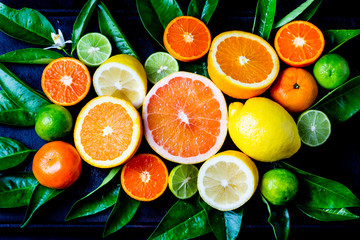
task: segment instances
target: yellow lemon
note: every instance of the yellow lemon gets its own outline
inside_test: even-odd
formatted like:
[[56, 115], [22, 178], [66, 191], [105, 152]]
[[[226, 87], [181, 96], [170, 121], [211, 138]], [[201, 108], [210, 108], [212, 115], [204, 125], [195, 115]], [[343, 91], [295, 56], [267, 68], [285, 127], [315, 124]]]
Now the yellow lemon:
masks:
[[239, 149], [252, 158], [259, 161], [268, 162], [272, 162], [291, 157], [293, 155], [298, 151], [301, 145], [301, 142], [296, 124], [291, 115], [281, 106], [272, 100], [262, 97], [255, 97], [248, 100], [243, 104], [239, 102], [231, 103], [229, 107], [229, 125], [228, 125], [230, 137]]

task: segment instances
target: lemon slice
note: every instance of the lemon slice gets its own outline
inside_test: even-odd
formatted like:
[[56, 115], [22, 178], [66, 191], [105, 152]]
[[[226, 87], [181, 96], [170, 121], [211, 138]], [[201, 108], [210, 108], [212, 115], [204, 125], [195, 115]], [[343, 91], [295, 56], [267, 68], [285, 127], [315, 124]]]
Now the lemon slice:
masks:
[[120, 54], [114, 56], [110, 58], [98, 67], [94, 74], [93, 78], [93, 82], [94, 88], [98, 96], [104, 95], [108, 95], [126, 100], [132, 103], [135, 108], [139, 108], [143, 103], [146, 94], [147, 88], [147, 79], [146, 74], [144, 68], [140, 62], [135, 58], [129, 55], [124, 54]]
[[253, 161], [246, 155], [238, 151], [229, 150], [215, 155], [204, 163], [199, 170], [198, 177], [198, 190], [203, 200], [212, 207], [221, 211], [230, 211], [238, 208], [248, 201], [254, 193], [258, 185], [259, 177], [257, 168]]

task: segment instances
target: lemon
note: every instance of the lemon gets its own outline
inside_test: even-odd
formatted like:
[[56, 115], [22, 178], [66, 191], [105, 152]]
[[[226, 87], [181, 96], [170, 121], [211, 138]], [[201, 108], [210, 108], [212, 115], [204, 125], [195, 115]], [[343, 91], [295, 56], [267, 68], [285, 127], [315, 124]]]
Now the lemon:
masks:
[[132, 103], [135, 108], [139, 108], [143, 103], [147, 89], [147, 80], [146, 73], [143, 66], [135, 57], [124, 54], [119, 54], [110, 58], [98, 67], [93, 76], [93, 82], [94, 88], [98, 96], [104, 95], [108, 95], [126, 100]]
[[230, 211], [238, 208], [247, 202], [253, 195], [257, 187], [259, 179], [259, 176], [257, 168], [253, 161], [246, 155], [238, 151], [228, 150], [215, 155], [206, 161], [199, 170], [198, 177], [198, 190], [202, 199], [210, 206], [221, 211]]
[[301, 142], [296, 123], [290, 114], [281, 106], [272, 100], [262, 97], [255, 97], [248, 100], [244, 104], [237, 102], [230, 104], [229, 109], [229, 122], [228, 126], [230, 136], [233, 141], [240, 150], [250, 157], [256, 160], [266, 162], [271, 162], [291, 157], [293, 155], [298, 151], [301, 145]]

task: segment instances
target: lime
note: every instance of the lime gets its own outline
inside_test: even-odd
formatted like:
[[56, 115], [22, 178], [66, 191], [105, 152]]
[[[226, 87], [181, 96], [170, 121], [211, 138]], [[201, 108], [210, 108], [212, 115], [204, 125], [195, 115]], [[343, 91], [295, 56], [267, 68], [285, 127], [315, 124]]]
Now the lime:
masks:
[[295, 198], [298, 188], [298, 181], [295, 175], [291, 172], [285, 169], [273, 169], [266, 172], [263, 176], [260, 183], [260, 190], [262, 194], [268, 201], [274, 205], [284, 205], [291, 201]]
[[99, 33], [88, 33], [82, 37], [79, 41], [77, 45], [77, 54], [79, 58], [82, 62], [88, 66], [98, 66], [109, 58], [111, 54], [112, 50], [111, 44], [109, 40], [103, 35]]
[[151, 54], [146, 60], [144, 66], [147, 76], [150, 82], [154, 84], [171, 73], [179, 71], [179, 66], [177, 60], [169, 54], [164, 52], [158, 52]]
[[39, 137], [47, 141], [52, 141], [64, 137], [70, 133], [72, 129], [73, 125], [73, 121], [72, 116], [68, 110], [64, 107], [59, 105], [54, 104], [50, 104], [45, 106], [41, 108], [36, 117], [35, 130]]
[[299, 131], [300, 138], [303, 143], [309, 146], [314, 147], [318, 146], [322, 144], [327, 140], [330, 135], [331, 131], [331, 124], [329, 119], [325, 113], [321, 111], [317, 110], [307, 110], [299, 116], [299, 118], [297, 122], [297, 126]]
[[182, 165], [182, 164], [173, 168], [169, 176], [169, 188], [171, 191], [177, 198], [182, 199], [186, 199], [192, 197], [197, 191], [197, 182], [198, 170], [196, 166], [192, 165]]
[[347, 62], [344, 58], [337, 54], [327, 54], [323, 56], [315, 63], [313, 71], [315, 77], [319, 85], [327, 89], [334, 89], [342, 84], [348, 79], [350, 71], [349, 70], [349, 66]]

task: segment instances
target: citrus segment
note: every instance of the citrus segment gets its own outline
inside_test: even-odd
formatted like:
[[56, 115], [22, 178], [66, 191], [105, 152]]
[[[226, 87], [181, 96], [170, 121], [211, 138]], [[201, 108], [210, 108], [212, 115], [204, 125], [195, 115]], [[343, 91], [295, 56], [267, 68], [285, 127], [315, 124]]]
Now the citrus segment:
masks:
[[70, 106], [75, 104], [81, 101], [86, 96], [89, 91], [91, 83], [91, 77], [89, 72], [87, 68], [83, 63], [76, 59], [68, 57], [64, 57], [62, 58], [56, 59], [49, 63], [46, 67], [43, 72], [41, 81], [43, 90], [46, 96], [54, 103], [60, 105], [66, 106]]
[[75, 145], [83, 159], [91, 165], [102, 168], [108, 168], [117, 166], [130, 159], [139, 147], [142, 135], [142, 128], [140, 115], [134, 107], [127, 101], [109, 96], [101, 96], [92, 100], [85, 105], [78, 116], [75, 126], [74, 135]]
[[227, 131], [227, 109], [224, 97], [219, 89], [207, 78], [193, 73], [182, 72], [178, 72], [170, 75], [159, 81], [150, 91], [145, 99], [143, 109], [143, 115], [145, 136], [150, 146], [159, 154], [165, 158], [175, 162], [188, 164], [201, 162], [209, 158], [219, 150], [225, 139]]
[[171, 191], [177, 198], [182, 199], [187, 199], [193, 196], [197, 191], [197, 182], [198, 170], [196, 166], [190, 164], [186, 165], [180, 164], [172, 169], [169, 176], [169, 188]]
[[94, 74], [93, 78], [93, 82], [96, 93], [100, 96], [103, 95], [108, 95], [119, 98], [124, 99], [132, 103], [135, 108], [139, 108], [142, 104], [146, 94], [147, 90], [147, 80], [146, 73], [143, 66], [136, 58], [129, 55], [124, 54], [120, 54], [112, 57], [107, 60], [101, 65], [97, 69]]
[[258, 185], [259, 177], [257, 168], [253, 161], [246, 155], [238, 151], [229, 150], [224, 152], [216, 154], [204, 163], [199, 170], [198, 179], [198, 188], [200, 195], [205, 202], [214, 208], [223, 211], [230, 211], [238, 208], [247, 202], [254, 193]]
[[165, 47], [170, 54], [175, 58], [181, 61], [186, 62], [193, 61], [198, 59], [205, 55], [208, 51], [210, 46], [211, 41], [211, 37], [210, 32], [206, 25], [200, 20], [196, 18], [188, 16], [181, 16], [174, 19], [169, 23], [165, 29], [163, 39]]
[[171, 73], [179, 71], [179, 66], [177, 60], [169, 54], [164, 52], [158, 52], [151, 54], [146, 60], [144, 66], [147, 76], [150, 82], [154, 84]]
[[276, 34], [275, 39], [274, 45], [277, 52], [281, 60], [291, 66], [298, 67], [302, 67], [307, 66], [315, 62], [319, 58], [323, 51], [325, 44], [324, 36], [318, 27], [311, 23], [306, 21], [293, 21], [281, 27]]
[[266, 91], [276, 78], [279, 71], [279, 61], [276, 53], [269, 43], [257, 35], [240, 31], [230, 31], [219, 34], [213, 41], [211, 45], [208, 57], [208, 71], [210, 77], [214, 82], [223, 92], [231, 97], [245, 99], [259, 95]]
[[168, 171], [165, 164], [160, 158], [155, 155], [151, 154], [138, 154], [125, 164], [122, 170], [121, 175], [121, 184], [125, 192], [131, 197], [137, 200], [142, 201], [151, 201], [161, 196], [167, 187], [168, 179]]

